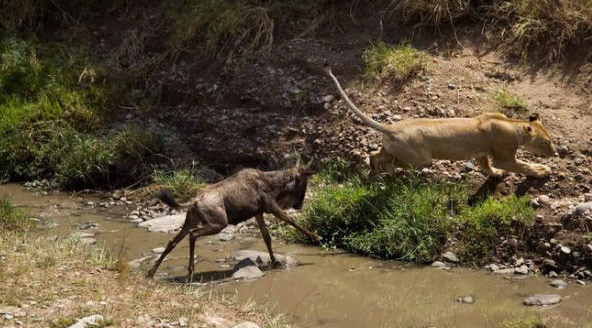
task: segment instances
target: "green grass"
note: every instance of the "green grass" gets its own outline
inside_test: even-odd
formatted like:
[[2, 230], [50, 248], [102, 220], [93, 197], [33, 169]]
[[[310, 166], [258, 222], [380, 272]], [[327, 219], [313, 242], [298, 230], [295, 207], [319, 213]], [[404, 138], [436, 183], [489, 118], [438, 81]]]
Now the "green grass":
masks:
[[202, 179], [191, 170], [184, 169], [184, 170], [175, 171], [171, 172], [155, 171], [153, 177], [154, 182], [158, 184], [165, 185], [172, 192], [175, 197], [179, 197], [186, 198], [194, 195], [206, 185]]
[[534, 316], [527, 317], [518, 319], [509, 320], [502, 323], [499, 327], [502, 328], [547, 328], [551, 326], [546, 325], [540, 317]]
[[414, 76], [419, 72], [425, 69], [426, 65], [426, 54], [407, 44], [403, 44], [395, 46], [391, 46], [383, 42], [379, 42], [372, 45], [363, 52], [363, 59], [365, 63], [365, 74], [372, 77], [391, 78], [403, 82]]
[[79, 85], [78, 76], [87, 60], [81, 49], [72, 49], [68, 57], [60, 57], [58, 48], [46, 48], [21, 39], [9, 38], [0, 41], [0, 180], [25, 180], [43, 177], [55, 177], [63, 186], [75, 188], [123, 185], [147, 175], [151, 170], [149, 163], [156, 161], [162, 145], [159, 138], [137, 127], [125, 127], [117, 129], [105, 128], [104, 117], [110, 115], [109, 107], [113, 105], [111, 99], [115, 97], [111, 89], [100, 82], [88, 85]]
[[2, 196], [0, 199], [0, 231], [11, 231], [22, 232], [30, 230], [33, 226], [33, 221], [30, 220], [26, 214], [26, 213], [15, 207], [7, 196]]
[[[457, 238], [455, 248], [464, 263], [482, 263], [494, 255], [501, 238], [521, 233], [533, 217], [533, 211], [528, 198], [507, 197], [489, 198], [473, 206], [467, 205], [468, 192], [466, 186], [461, 183], [454, 184], [443, 181], [425, 181], [415, 176], [397, 177], [375, 177], [369, 178], [354, 175], [339, 182], [331, 179], [332, 174], [325, 169], [319, 173], [313, 189], [314, 197], [306, 202], [301, 223], [321, 235], [325, 246], [344, 248], [357, 253], [374, 255], [383, 258], [419, 262], [433, 261], [446, 248], [449, 238]], [[279, 232], [288, 240], [303, 241], [291, 230], [283, 230]]]
[[516, 112], [521, 112], [523, 113], [528, 111], [528, 106], [525, 100], [519, 96], [512, 93], [505, 88], [503, 88], [498, 90], [493, 93], [493, 98], [496, 104], [496, 106], [501, 108], [505, 110], [510, 110]]

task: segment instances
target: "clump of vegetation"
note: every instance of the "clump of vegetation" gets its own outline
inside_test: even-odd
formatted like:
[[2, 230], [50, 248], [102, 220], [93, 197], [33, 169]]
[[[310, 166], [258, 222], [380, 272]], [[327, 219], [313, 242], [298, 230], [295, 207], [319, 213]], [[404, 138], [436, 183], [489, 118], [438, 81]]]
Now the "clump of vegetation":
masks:
[[513, 114], [512, 112], [528, 112], [528, 106], [524, 99], [521, 98], [521, 97], [510, 92], [507, 89], [503, 88], [498, 90], [493, 94], [493, 98], [497, 106], [507, 111], [513, 111], [507, 114]]
[[[82, 86], [78, 83], [78, 72], [67, 69], [61, 64], [64, 59], [49, 55], [42, 48], [23, 40], [11, 38], [0, 43], [0, 179], [4, 181], [32, 179], [54, 175], [66, 187], [94, 187], [127, 183], [149, 172], [149, 163], [154, 161], [161, 148], [160, 139], [138, 128], [128, 127], [106, 133], [98, 129], [101, 118], [108, 110], [109, 89], [99, 83]], [[79, 65], [71, 65], [81, 69]]]
[[29, 230], [32, 227], [33, 223], [28, 217], [26, 213], [15, 207], [7, 196], [2, 196], [0, 199], [0, 231], [12, 231], [21, 232]]
[[503, 328], [546, 328], [550, 327], [539, 317], [535, 316], [529, 316], [529, 317], [511, 320], [505, 321], [498, 327]]
[[403, 19], [407, 22], [418, 22], [421, 24], [432, 25], [438, 28], [442, 22], [443, 23], [454, 21], [466, 16], [473, 9], [470, 0], [403, 0], [395, 2], [394, 11], [402, 15]]
[[400, 82], [404, 82], [426, 68], [426, 54], [409, 45], [405, 44], [395, 46], [391, 46], [381, 41], [371, 46], [364, 51], [363, 58], [366, 66], [365, 71], [366, 75], [373, 77], [386, 78], [392, 78]]
[[194, 195], [206, 185], [204, 181], [201, 177], [191, 170], [185, 169], [171, 172], [155, 171], [153, 175], [153, 179], [155, 183], [166, 186], [173, 194], [176, 197], [186, 198]]
[[[515, 234], [533, 218], [533, 211], [528, 198], [507, 197], [499, 198], [489, 198], [473, 206], [467, 205], [468, 192], [466, 187], [461, 183], [454, 184], [443, 181], [425, 181], [416, 176], [395, 177], [376, 177], [368, 178], [358, 175], [353, 175], [339, 182], [330, 179], [332, 175], [322, 170], [315, 192], [315, 197], [305, 203], [302, 224], [315, 231], [323, 238], [326, 246], [343, 248], [359, 253], [376, 255], [382, 258], [421, 262], [431, 261], [443, 251], [451, 237], [457, 239], [458, 252], [463, 261], [481, 263], [493, 255], [499, 243], [500, 238]], [[297, 238], [290, 231], [283, 232], [286, 239]]]

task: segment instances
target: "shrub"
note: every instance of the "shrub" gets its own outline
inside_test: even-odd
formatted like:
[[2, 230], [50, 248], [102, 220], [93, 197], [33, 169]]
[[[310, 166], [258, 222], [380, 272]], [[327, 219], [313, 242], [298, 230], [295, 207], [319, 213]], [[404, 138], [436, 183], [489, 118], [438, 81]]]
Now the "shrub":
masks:
[[367, 75], [373, 77], [388, 78], [392, 78], [398, 81], [403, 82], [425, 69], [426, 61], [426, 57], [425, 53], [405, 44], [394, 46], [390, 46], [383, 42], [378, 42], [365, 50], [363, 56], [364, 61], [366, 66], [365, 70]]
[[[321, 176], [313, 189], [314, 197], [305, 203], [302, 220], [302, 224], [322, 235], [325, 246], [344, 248], [354, 252], [375, 255], [383, 258], [422, 262], [431, 261], [443, 251], [449, 239], [454, 238], [459, 241], [455, 245], [462, 260], [471, 263], [480, 262], [493, 254], [501, 238], [522, 233], [534, 214], [528, 198], [518, 198], [514, 196], [498, 198], [489, 198], [474, 206], [467, 205], [467, 187], [461, 183], [454, 184], [443, 181], [426, 181], [414, 176], [398, 177], [373, 177], [353, 176], [340, 183]], [[302, 241], [290, 232], [280, 229], [280, 233], [288, 240]]]

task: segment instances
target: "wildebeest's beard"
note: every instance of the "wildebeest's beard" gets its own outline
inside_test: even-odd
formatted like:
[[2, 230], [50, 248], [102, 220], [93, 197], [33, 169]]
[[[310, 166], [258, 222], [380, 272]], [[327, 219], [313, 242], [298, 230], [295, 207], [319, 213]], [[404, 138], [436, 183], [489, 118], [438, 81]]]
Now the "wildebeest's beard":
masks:
[[284, 190], [279, 194], [278, 201], [279, 205], [283, 208], [293, 208], [298, 210], [302, 208], [306, 192], [307, 187], [307, 183], [308, 177], [303, 175], [298, 175], [291, 181], [286, 184]]

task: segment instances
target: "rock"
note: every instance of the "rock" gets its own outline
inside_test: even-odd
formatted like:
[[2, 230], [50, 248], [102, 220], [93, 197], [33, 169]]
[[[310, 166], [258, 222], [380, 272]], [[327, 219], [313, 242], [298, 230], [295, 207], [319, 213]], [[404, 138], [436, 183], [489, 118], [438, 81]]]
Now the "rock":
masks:
[[519, 267], [514, 268], [514, 273], [521, 274], [528, 274], [529, 270], [527, 265], [524, 264]]
[[441, 269], [449, 269], [448, 265], [446, 263], [439, 261], [435, 261], [430, 265], [433, 267]]
[[523, 302], [524, 305], [531, 306], [544, 306], [556, 304], [560, 302], [561, 302], [561, 296], [556, 294], [537, 294], [530, 297], [526, 298]]
[[238, 262], [234, 269], [233, 268], [232, 278], [237, 279], [253, 279], [258, 278], [263, 276], [264, 274], [250, 258], [246, 258]]
[[152, 249], [152, 253], [153, 252], [157, 254], [161, 254], [167, 249], [164, 247], [159, 247]]
[[586, 282], [582, 280], [576, 280], [576, 283], [580, 285], [585, 286], [586, 284]]
[[104, 320], [102, 315], [96, 314], [94, 315], [88, 316], [80, 319], [73, 325], [72, 325], [68, 328], [79, 328], [94, 327], [99, 326], [100, 323]]
[[542, 205], [549, 205], [551, 202], [551, 200], [549, 196], [545, 195], [541, 195], [536, 198], [538, 198], [538, 202]]
[[561, 246], [560, 251], [561, 249], [561, 252], [565, 254], [569, 254], [571, 253], [571, 249], [569, 247], [565, 246]]
[[474, 303], [474, 299], [473, 296], [469, 295], [466, 296], [458, 298], [458, 302], [465, 304], [472, 304]]
[[235, 239], [235, 235], [231, 233], [223, 232], [221, 232], [217, 234], [217, 236], [218, 240], [223, 241], [230, 241], [234, 239]]
[[492, 272], [495, 274], [499, 274], [503, 275], [512, 274], [516, 271], [515, 270], [514, 268], [508, 268], [504, 269], [500, 269]]
[[558, 274], [554, 271], [550, 271], [548, 275], [550, 278], [554, 278], [558, 277]]
[[491, 270], [493, 272], [498, 271], [500, 269], [498, 265], [494, 263], [493, 263], [489, 265], [489, 270]]
[[130, 269], [135, 270], [139, 269], [142, 264], [147, 261], [154, 259], [154, 256], [152, 255], [148, 255], [150, 256], [147, 256], [133, 260], [128, 262], [128, 267], [129, 265]]
[[585, 215], [588, 211], [592, 212], [592, 202], [583, 202], [585, 203], [581, 203], [576, 206], [574, 212], [577, 215]]
[[162, 232], [167, 233], [179, 229], [183, 224], [185, 220], [186, 213], [181, 213], [174, 215], [169, 215], [156, 218], [139, 223], [138, 226], [147, 228], [150, 232]]
[[248, 322], [239, 323], [231, 328], [260, 328], [260, 326], [255, 323], [246, 321]]
[[[271, 261], [270, 257], [268, 252], [263, 252], [252, 250], [240, 250], [234, 253], [233, 258], [239, 261], [244, 260], [242, 259], [248, 258], [255, 263], [260, 264], [270, 263]], [[285, 265], [289, 267], [298, 265], [299, 263], [294, 257], [289, 255], [285, 256], [280, 254], [274, 254], [276, 260], [281, 262]]]
[[460, 261], [456, 255], [455, 253], [448, 251], [443, 254], [442, 253], [442, 258], [449, 262], [456, 263], [460, 262]]
[[96, 244], [96, 239], [92, 238], [82, 238], [79, 240], [85, 244], [89, 245], [93, 245]]
[[82, 230], [94, 229], [98, 227], [98, 224], [94, 222], [86, 222], [82, 224], [79, 229]]
[[550, 285], [559, 289], [562, 289], [566, 287], [567, 285], [567, 284], [564, 280], [558, 279], [554, 279], [556, 280], [553, 280], [549, 283]]

